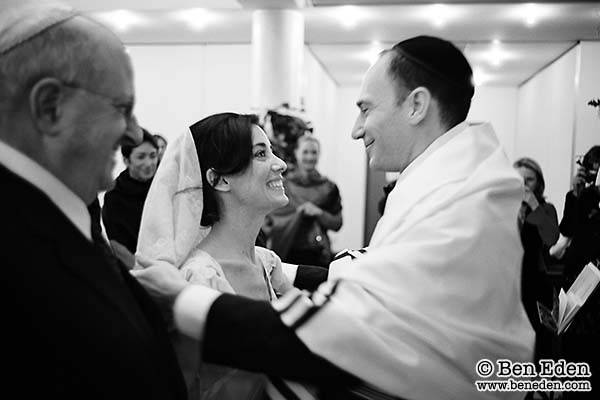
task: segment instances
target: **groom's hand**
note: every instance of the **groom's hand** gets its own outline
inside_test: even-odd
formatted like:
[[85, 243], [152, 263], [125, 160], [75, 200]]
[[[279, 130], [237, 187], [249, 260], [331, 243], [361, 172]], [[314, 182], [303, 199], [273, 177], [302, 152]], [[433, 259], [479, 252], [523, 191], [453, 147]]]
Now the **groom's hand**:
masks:
[[[151, 295], [159, 300], [173, 303], [177, 297], [188, 284], [182, 275], [180, 271], [171, 264], [161, 261], [154, 261], [138, 255], [136, 269], [130, 271], [131, 274], [140, 282]], [[137, 269], [139, 265], [143, 269]]]

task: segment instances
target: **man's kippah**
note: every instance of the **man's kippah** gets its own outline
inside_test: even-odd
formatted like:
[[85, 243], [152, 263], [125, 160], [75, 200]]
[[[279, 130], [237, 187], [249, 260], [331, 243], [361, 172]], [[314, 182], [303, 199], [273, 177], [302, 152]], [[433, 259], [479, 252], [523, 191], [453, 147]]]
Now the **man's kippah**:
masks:
[[64, 4], [52, 1], [26, 0], [2, 0], [0, 3], [0, 57], [49, 28], [55, 25], [63, 22], [73, 17], [78, 14], [72, 8]]
[[458, 88], [470, 92], [472, 97], [474, 88], [473, 83], [472, 70], [468, 62], [462, 52], [451, 43], [445, 40], [436, 37], [426, 36], [419, 36], [397, 43], [392, 49], [398, 52], [404, 57], [436, 76]]

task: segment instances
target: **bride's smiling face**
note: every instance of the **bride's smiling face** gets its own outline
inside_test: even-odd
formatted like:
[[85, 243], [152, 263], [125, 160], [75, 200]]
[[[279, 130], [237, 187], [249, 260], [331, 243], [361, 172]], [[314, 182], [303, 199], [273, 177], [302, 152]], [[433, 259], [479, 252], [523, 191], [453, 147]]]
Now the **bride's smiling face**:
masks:
[[267, 213], [285, 205], [289, 202], [283, 186], [283, 179], [282, 174], [287, 167], [285, 162], [273, 154], [270, 141], [264, 131], [256, 125], [252, 125], [252, 152], [251, 161], [248, 166], [242, 173], [228, 176], [227, 178], [230, 184], [230, 190], [237, 198], [240, 203], [252, 209]]

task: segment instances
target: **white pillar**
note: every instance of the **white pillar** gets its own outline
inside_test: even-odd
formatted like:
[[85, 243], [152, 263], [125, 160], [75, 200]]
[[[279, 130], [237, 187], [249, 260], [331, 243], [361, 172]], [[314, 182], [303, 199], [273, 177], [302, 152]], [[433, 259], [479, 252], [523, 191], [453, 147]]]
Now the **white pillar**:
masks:
[[252, 107], [262, 110], [268, 108], [274, 108], [286, 102], [293, 108], [300, 108], [301, 88], [301, 77], [303, 61], [304, 33], [304, 23], [303, 14], [294, 10], [270, 9], [254, 11], [252, 17], [252, 56], [253, 64], [252, 77]]

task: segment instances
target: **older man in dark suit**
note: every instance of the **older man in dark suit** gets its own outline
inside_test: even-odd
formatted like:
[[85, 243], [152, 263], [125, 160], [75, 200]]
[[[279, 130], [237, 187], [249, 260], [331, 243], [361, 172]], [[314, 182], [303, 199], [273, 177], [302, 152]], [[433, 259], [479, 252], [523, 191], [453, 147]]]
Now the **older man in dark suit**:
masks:
[[123, 140], [141, 141], [141, 131], [132, 112], [134, 97], [132, 68], [122, 43], [109, 30], [61, 5], [25, 0], [8, 0], [0, 3], [0, 175], [3, 191], [0, 201], [3, 228], [0, 243], [2, 257], [3, 355], [2, 391], [13, 393], [16, 398], [97, 399], [186, 399], [185, 388], [159, 312], [139, 284], [118, 266], [103, 243], [94, 237], [86, 204], [92, 203], [98, 192], [110, 184], [115, 152]]

